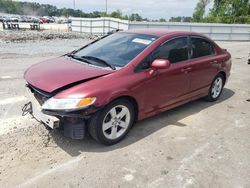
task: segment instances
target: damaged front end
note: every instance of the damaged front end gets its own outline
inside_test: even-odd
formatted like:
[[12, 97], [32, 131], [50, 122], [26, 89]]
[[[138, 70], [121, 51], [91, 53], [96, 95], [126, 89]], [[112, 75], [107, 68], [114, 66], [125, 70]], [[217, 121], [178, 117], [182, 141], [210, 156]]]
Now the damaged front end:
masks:
[[86, 127], [86, 121], [90, 118], [92, 114], [98, 110], [92, 105], [87, 106], [86, 108], [72, 109], [61, 109], [55, 105], [57, 108], [53, 109], [53, 107], [48, 105], [49, 100], [52, 100], [56, 93], [48, 93], [34, 87], [28, 84], [26, 86], [26, 90], [25, 94], [29, 101], [22, 109], [22, 113], [24, 117], [24, 115], [31, 114], [37, 121], [41, 122], [51, 129], [62, 128], [65, 136], [69, 137], [73, 139], [82, 139], [85, 137]]

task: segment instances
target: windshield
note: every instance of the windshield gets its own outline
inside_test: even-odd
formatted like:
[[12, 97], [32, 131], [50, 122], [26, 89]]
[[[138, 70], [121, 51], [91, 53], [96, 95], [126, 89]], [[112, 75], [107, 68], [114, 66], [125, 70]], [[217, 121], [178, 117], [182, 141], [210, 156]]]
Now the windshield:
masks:
[[82, 57], [94, 57], [104, 61], [111, 65], [115, 66], [116, 67], [122, 67], [126, 65], [140, 53], [148, 46], [154, 41], [158, 38], [156, 36], [141, 34], [126, 33], [120, 32], [122, 33], [116, 33], [104, 38], [81, 50], [74, 54], [77, 56]]

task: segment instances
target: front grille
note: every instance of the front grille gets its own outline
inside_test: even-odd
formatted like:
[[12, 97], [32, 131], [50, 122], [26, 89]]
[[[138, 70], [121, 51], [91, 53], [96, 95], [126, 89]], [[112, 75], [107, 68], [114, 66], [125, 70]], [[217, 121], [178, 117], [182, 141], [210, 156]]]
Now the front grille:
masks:
[[33, 94], [36, 99], [39, 103], [41, 105], [43, 105], [45, 101], [47, 101], [51, 96], [52, 95], [48, 93], [34, 87], [30, 85], [27, 85], [27, 86]]
[[41, 94], [37, 92], [34, 92], [34, 95], [37, 100], [41, 106], [42, 105], [43, 105], [46, 100], [47, 100], [49, 99], [45, 96], [44, 96]]

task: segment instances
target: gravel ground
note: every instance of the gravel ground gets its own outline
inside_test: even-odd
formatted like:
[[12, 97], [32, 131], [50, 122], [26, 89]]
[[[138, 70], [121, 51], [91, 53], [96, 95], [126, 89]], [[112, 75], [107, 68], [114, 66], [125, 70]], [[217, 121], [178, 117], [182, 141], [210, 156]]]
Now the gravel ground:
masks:
[[0, 43], [18, 42], [31, 41], [49, 40], [60, 39], [84, 39], [88, 38], [89, 39], [93, 39], [94, 37], [90, 35], [83, 34], [72, 32], [60, 32], [48, 30], [41, 31], [21, 30], [16, 31], [16, 30], [6, 30], [0, 32]]
[[1, 187], [108, 187], [197, 187], [225, 187], [229, 188], [242, 187], [246, 188], [250, 187], [250, 130], [249, 126], [250, 118], [250, 102], [246, 102], [250, 99], [250, 65], [247, 65], [247, 57], [250, 47], [250, 42], [218, 42], [222, 47], [227, 49], [233, 54], [233, 63], [232, 74], [219, 101], [215, 103], [209, 103], [202, 100], [198, 100], [137, 123], [133, 128], [124, 141], [114, 146], [106, 147], [98, 144], [89, 137], [82, 141], [76, 141], [65, 138], [60, 131], [48, 131], [39, 123], [29, 117], [21, 117], [21, 107], [26, 101], [23, 95], [24, 86], [23, 73], [27, 67], [35, 63], [58, 56], [83, 46], [89, 41], [85, 39], [58, 39], [45, 41], [32, 41], [16, 43], [0, 43], [0, 93], [1, 97], [0, 104], [0, 183]]
[[22, 58], [28, 58], [28, 59], [36, 57], [42, 57], [57, 56], [61, 55], [79, 48], [84, 45], [89, 41], [91, 40], [84, 38], [82, 39], [60, 39], [50, 40], [34, 41], [30, 41], [14, 43], [0, 43], [0, 59], [7, 59]]

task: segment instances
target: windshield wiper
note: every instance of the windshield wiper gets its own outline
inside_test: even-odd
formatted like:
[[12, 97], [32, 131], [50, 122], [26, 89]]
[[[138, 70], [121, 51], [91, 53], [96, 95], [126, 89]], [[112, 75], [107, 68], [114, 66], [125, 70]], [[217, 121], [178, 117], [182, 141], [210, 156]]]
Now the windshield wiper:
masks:
[[93, 64], [85, 58], [78, 56], [77, 56], [73, 54], [67, 54], [67, 56], [80, 61], [88, 63], [89, 64]]
[[109, 67], [113, 70], [116, 70], [116, 67], [109, 63], [104, 60], [97, 57], [91, 56], [81, 56], [81, 58], [89, 60], [97, 61]]

